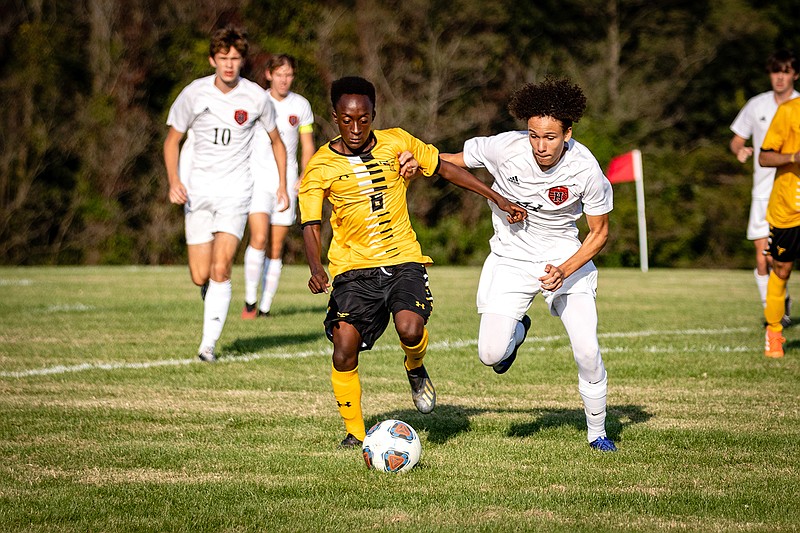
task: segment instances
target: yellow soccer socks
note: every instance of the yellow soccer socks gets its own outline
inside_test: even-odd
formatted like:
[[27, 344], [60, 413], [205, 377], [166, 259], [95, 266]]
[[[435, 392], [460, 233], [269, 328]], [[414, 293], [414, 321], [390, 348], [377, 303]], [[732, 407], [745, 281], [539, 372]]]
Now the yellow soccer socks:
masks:
[[766, 299], [766, 305], [764, 313], [768, 328], [774, 332], [781, 332], [783, 328], [781, 321], [785, 312], [785, 303], [787, 280], [783, 280], [772, 271], [769, 276]]
[[365, 439], [366, 434], [361, 404], [361, 400], [362, 390], [358, 373], [358, 367], [350, 371], [341, 372], [332, 367], [331, 381], [335, 398], [337, 402], [340, 415], [344, 421], [346, 431], [362, 441]]
[[415, 347], [408, 347], [401, 342], [400, 344], [405, 354], [405, 366], [406, 370], [413, 370], [422, 366], [424, 357], [425, 357], [428, 345], [428, 331], [426, 327], [423, 331], [422, 339]]

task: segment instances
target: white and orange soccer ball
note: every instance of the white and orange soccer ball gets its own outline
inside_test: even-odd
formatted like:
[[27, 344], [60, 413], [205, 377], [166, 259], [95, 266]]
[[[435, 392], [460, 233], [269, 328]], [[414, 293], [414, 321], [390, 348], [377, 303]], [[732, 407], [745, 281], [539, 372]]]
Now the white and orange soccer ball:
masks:
[[416, 431], [408, 424], [402, 421], [394, 419], [389, 419], [376, 424], [367, 431], [362, 447], [363, 458], [368, 468], [383, 472], [398, 473], [407, 472], [417, 464], [420, 458], [422, 450], [420, 439]]

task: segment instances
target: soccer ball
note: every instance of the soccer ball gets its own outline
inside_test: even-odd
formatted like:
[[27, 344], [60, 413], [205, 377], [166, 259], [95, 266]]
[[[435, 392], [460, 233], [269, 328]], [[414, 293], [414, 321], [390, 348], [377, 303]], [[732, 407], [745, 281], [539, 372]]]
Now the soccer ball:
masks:
[[422, 449], [419, 437], [415, 430], [408, 424], [400, 420], [390, 419], [376, 424], [369, 429], [363, 442], [362, 451], [364, 460], [368, 468], [383, 472], [399, 473], [408, 471], [416, 465], [420, 458]]

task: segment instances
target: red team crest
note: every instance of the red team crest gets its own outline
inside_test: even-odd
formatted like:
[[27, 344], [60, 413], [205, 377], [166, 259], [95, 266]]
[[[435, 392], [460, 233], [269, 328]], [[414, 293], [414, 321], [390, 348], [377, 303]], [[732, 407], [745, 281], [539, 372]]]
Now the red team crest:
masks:
[[242, 125], [246, 122], [248, 118], [248, 114], [246, 110], [236, 110], [234, 113], [234, 118], [237, 123], [237, 124]]
[[548, 197], [554, 204], [559, 205], [565, 202], [569, 197], [569, 192], [567, 187], [561, 186], [556, 187], [548, 189]]
[[299, 117], [296, 115], [290, 115], [288, 119], [290, 125], [293, 127], [297, 126], [297, 125], [299, 122]]

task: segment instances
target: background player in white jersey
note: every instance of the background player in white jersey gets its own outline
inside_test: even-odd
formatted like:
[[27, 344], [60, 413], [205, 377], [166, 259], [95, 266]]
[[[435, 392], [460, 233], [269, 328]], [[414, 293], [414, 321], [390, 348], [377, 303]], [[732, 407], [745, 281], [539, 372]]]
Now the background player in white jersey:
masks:
[[[524, 224], [508, 224], [503, 213], [491, 204], [494, 234], [490, 242], [491, 251], [483, 266], [477, 296], [478, 311], [481, 315], [478, 345], [479, 360], [499, 374], [505, 373], [513, 362], [531, 324], [527, 311], [536, 295], [542, 294], [552, 315], [560, 317], [569, 336], [578, 370], [578, 389], [584, 404], [590, 447], [604, 451], [617, 451], [613, 441], [607, 437], [605, 428], [607, 377], [597, 338], [597, 313], [595, 303], [597, 271], [591, 259], [607, 244], [609, 213], [613, 207], [612, 188], [592, 153], [572, 138], [572, 124], [582, 117], [586, 104], [584, 92], [567, 80], [547, 78], [543, 83], [525, 85], [513, 94], [508, 110], [514, 117], [527, 123], [527, 131], [516, 131], [466, 140], [462, 153], [443, 154], [442, 158], [465, 168], [485, 168], [496, 178], [492, 188], [503, 196], [527, 209], [528, 217]], [[589, 230], [583, 242], [579, 240], [576, 222], [585, 213]]]
[[[289, 199], [288, 209], [274, 209], [268, 200], [278, 185], [278, 174], [273, 155], [268, 142], [259, 142], [260, 137], [267, 134], [256, 131], [256, 143], [251, 159], [251, 166], [254, 176], [254, 194], [249, 216], [250, 236], [244, 259], [245, 295], [245, 305], [241, 315], [243, 319], [251, 319], [269, 314], [281, 273], [283, 248], [290, 226], [295, 223], [298, 191], [298, 180], [315, 151], [313, 135], [314, 118], [310, 104], [304, 97], [291, 91], [296, 65], [295, 58], [282, 54], [270, 58], [265, 73], [270, 86], [268, 93], [276, 111], [276, 123], [287, 152], [287, 187]], [[297, 152], [300, 145], [300, 164], [298, 169]], [[258, 288], [260, 280], [262, 285], [261, 295], [258, 299]], [[257, 298], [259, 303], [256, 309]]]
[[[798, 78], [798, 62], [793, 52], [786, 50], [779, 50], [769, 57], [766, 63], [772, 89], [751, 98], [740, 111], [729, 128], [735, 133], [730, 142], [730, 149], [740, 162], [744, 163], [753, 155], [753, 181], [751, 205], [746, 237], [754, 243], [756, 258], [755, 278], [762, 305], [766, 307], [766, 297], [771, 258], [765, 252], [768, 246], [769, 226], [766, 220], [767, 206], [775, 177], [775, 168], [762, 167], [759, 163], [759, 152], [767, 131], [779, 105], [800, 95], [794, 88], [794, 83]], [[790, 322], [791, 298], [787, 295], [782, 323], [786, 327]], [[747, 139], [752, 139], [752, 146], [746, 146]]]
[[[216, 73], [196, 80], [183, 89], [170, 109], [167, 122], [170, 127], [164, 145], [164, 156], [169, 182], [169, 198], [172, 203], [185, 204], [185, 224], [190, 274], [194, 283], [200, 287], [204, 300], [204, 322], [199, 354], [201, 361], [216, 361], [215, 347], [223, 328], [231, 299], [231, 271], [233, 259], [244, 230], [251, 199], [253, 183], [249, 162], [255, 127], [262, 127], [269, 132], [281, 180], [285, 184], [286, 152], [276, 127], [274, 110], [265, 91], [256, 84], [240, 77], [240, 71], [248, 50], [248, 43], [244, 32], [231, 26], [215, 31], [210, 42], [209, 61]], [[191, 127], [194, 136], [190, 162], [183, 165], [189, 176], [179, 177], [179, 155], [181, 139]]]

